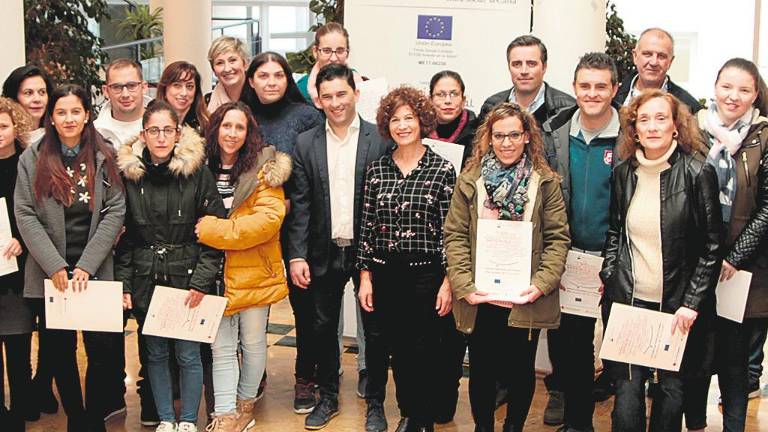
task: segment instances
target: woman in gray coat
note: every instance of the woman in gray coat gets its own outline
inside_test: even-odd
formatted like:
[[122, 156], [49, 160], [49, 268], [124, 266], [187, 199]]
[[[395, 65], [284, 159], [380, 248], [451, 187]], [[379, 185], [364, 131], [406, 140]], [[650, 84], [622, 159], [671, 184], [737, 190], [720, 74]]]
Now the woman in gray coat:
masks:
[[51, 279], [57, 290], [76, 289], [86, 289], [88, 279], [113, 280], [112, 249], [123, 224], [125, 202], [120, 179], [113, 153], [93, 126], [90, 98], [82, 87], [66, 85], [56, 88], [51, 96], [44, 122], [46, 131], [42, 140], [31, 144], [20, 157], [14, 199], [14, 210], [19, 231], [30, 253], [25, 266], [24, 294], [41, 315], [39, 334], [40, 355], [57, 357], [50, 364], [67, 418], [67, 431], [104, 431], [104, 418], [122, 396], [114, 394], [115, 382], [122, 379], [121, 362], [116, 356], [122, 354], [123, 333], [83, 332], [83, 338], [88, 356], [88, 368], [86, 374], [86, 412], [84, 408], [76, 356], [77, 336], [75, 331], [46, 329], [43, 298], [44, 279]]

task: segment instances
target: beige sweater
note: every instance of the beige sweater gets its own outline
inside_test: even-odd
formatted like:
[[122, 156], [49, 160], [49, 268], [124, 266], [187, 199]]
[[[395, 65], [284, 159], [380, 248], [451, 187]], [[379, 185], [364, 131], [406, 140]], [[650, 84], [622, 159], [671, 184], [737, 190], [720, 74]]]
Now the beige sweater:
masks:
[[662, 299], [663, 285], [663, 270], [660, 216], [660, 173], [671, 166], [667, 160], [677, 147], [674, 140], [672, 146], [662, 157], [654, 160], [647, 159], [641, 149], [636, 150], [636, 157], [639, 163], [636, 173], [638, 178], [636, 189], [629, 206], [626, 220], [632, 255], [634, 282], [634, 297], [644, 301], [660, 303]]

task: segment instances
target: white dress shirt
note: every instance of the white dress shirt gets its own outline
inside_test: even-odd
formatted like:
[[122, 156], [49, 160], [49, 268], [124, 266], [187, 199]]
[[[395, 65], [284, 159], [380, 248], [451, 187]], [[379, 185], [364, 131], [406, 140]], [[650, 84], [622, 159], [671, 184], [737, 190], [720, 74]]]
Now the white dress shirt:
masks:
[[349, 126], [345, 138], [341, 139], [333, 131], [326, 119], [326, 127], [327, 155], [331, 210], [331, 239], [354, 239], [354, 208], [355, 170], [360, 124], [360, 117], [355, 115], [353, 122]]

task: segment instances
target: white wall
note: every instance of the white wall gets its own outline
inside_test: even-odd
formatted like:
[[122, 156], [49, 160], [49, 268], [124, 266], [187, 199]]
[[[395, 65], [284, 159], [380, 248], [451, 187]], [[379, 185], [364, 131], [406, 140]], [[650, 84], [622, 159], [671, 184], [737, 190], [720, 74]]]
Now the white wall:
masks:
[[[724, 62], [733, 57], [742, 57], [752, 60], [755, 0], [731, 0], [727, 2], [716, 0], [614, 0], [619, 16], [624, 20], [625, 30], [637, 35], [648, 27], [660, 27], [670, 32], [676, 40], [676, 57], [670, 71], [671, 79], [686, 89], [696, 98], [712, 98], [713, 87], [717, 72]], [[764, 38], [762, 50], [767, 53], [761, 57], [764, 62], [768, 61], [768, 39]], [[767, 28], [762, 33], [768, 35]], [[762, 15], [767, 16], [765, 9]], [[764, 26], [768, 26], [767, 19]]]
[[24, 4], [23, 0], [13, 0], [3, 2], [4, 9], [2, 22], [3, 24], [0, 28], [0, 38], [3, 42], [3, 61], [0, 65], [0, 79], [5, 80], [11, 71], [20, 66], [25, 64], [25, 48], [24, 25]]

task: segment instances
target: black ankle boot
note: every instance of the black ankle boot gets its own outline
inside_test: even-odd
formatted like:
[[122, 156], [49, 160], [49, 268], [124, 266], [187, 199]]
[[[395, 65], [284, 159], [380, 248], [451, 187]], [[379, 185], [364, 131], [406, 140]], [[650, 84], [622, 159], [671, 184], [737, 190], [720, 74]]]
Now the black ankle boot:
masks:
[[413, 422], [410, 418], [406, 417], [402, 417], [399, 422], [395, 431], [396, 432], [411, 432], [415, 426], [415, 422]]

